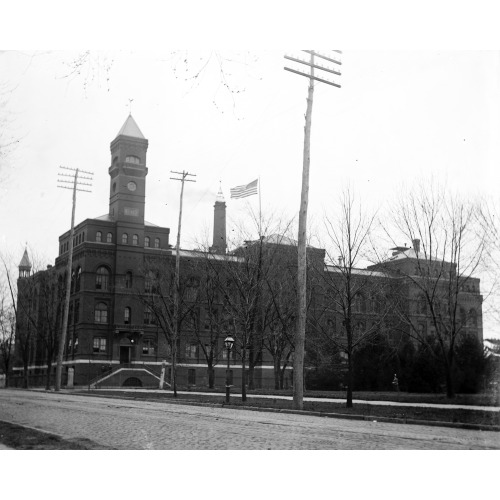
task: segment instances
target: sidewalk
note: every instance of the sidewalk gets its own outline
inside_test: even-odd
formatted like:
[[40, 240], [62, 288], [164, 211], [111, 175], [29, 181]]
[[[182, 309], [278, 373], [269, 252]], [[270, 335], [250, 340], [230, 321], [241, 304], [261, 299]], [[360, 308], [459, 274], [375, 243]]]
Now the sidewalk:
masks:
[[[496, 412], [500, 412], [500, 407], [447, 404], [421, 403], [412, 403], [388, 401], [378, 401], [360, 400], [354, 399], [353, 404], [362, 404], [380, 406], [413, 407], [448, 409], [456, 409], [475, 410]], [[172, 391], [168, 390], [131, 388], [105, 388], [92, 391], [98, 393], [100, 390], [108, 392], [125, 392], [148, 393], [167, 393]], [[293, 396], [277, 395], [269, 395], [247, 394], [247, 398], [272, 399], [293, 400]], [[315, 402], [345, 403], [345, 399], [324, 398], [304, 397], [303, 401]], [[224, 397], [223, 393], [196, 392], [194, 391], [177, 391], [178, 394], [189, 395], [214, 396]], [[86, 392], [88, 389], [74, 389], [70, 392]], [[240, 393], [235, 393], [232, 397], [239, 397]]]

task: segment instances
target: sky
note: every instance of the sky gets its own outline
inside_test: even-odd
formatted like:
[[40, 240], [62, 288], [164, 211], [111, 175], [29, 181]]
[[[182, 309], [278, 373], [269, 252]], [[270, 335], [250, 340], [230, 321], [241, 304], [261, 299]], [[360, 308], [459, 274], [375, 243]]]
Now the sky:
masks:
[[[240, 200], [230, 200], [229, 188], [260, 179], [262, 212], [287, 220], [297, 216], [300, 199], [307, 79], [284, 70], [284, 53], [299, 55], [301, 51], [201, 51], [187, 50], [27, 51], [13, 50], [0, 53], [0, 81], [4, 95], [2, 140], [19, 140], [2, 162], [0, 207], [4, 215], [0, 230], [0, 245], [19, 261], [26, 246], [48, 265], [58, 255], [58, 237], [71, 227], [71, 191], [56, 188], [60, 165], [94, 172], [92, 193], [78, 193], [75, 223], [108, 213], [110, 146], [130, 111], [149, 143], [147, 162], [146, 221], [171, 228], [171, 244], [175, 244], [179, 205], [180, 183], [170, 179], [173, 171], [187, 171], [196, 175], [196, 183], [185, 184], [181, 247], [192, 248], [211, 239], [214, 200], [221, 186], [227, 205], [229, 239], [243, 223], [252, 231], [247, 211], [258, 210], [258, 196]], [[339, 193], [348, 185], [367, 211], [384, 213], [402, 189], [434, 179], [460, 195], [496, 198], [498, 190], [500, 149], [500, 51], [407, 51], [343, 50], [341, 75], [333, 78], [342, 88], [316, 83], [312, 118], [309, 223], [310, 235], [321, 238], [323, 216], [333, 214]], [[484, 336], [500, 336], [499, 326], [485, 318]], [[411, 244], [394, 236], [398, 245]]]

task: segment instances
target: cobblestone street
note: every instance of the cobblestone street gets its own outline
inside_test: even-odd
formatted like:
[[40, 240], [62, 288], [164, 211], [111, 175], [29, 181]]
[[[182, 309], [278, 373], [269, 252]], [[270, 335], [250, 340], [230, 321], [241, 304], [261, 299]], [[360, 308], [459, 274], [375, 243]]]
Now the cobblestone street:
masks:
[[38, 428], [69, 438], [86, 438], [110, 448], [135, 450], [139, 449], [184, 450], [218, 449], [239, 450], [295, 449], [306, 450], [333, 449], [341, 450], [354, 449], [398, 449], [402, 450], [419, 449], [500, 449], [500, 433], [494, 432], [349, 420], [300, 415], [227, 409], [156, 402], [137, 401], [18, 390], [1, 390], [0, 395], [0, 420]]

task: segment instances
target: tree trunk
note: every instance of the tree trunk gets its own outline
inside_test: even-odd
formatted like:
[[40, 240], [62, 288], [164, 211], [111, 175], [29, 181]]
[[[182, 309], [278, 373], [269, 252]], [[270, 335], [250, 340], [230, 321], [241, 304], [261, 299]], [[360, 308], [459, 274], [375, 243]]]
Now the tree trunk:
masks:
[[49, 391], [51, 386], [50, 382], [51, 372], [52, 360], [50, 356], [49, 356], [47, 360], [47, 367], [46, 386], [46, 390]]
[[253, 344], [250, 345], [249, 354], [249, 359], [248, 380], [248, 389], [253, 391], [254, 387], [254, 372], [255, 356], [253, 346]]
[[280, 362], [279, 358], [275, 355], [274, 360], [274, 373], [275, 385], [275, 389], [278, 390], [281, 388], [280, 385], [280, 381], [281, 377], [280, 376]]
[[447, 361], [445, 364], [446, 389], [446, 394], [447, 398], [452, 399], [455, 397], [454, 385], [453, 381], [452, 372], [453, 360], [451, 354], [448, 357]]
[[242, 354], [242, 401], [245, 402], [247, 398], [246, 395], [246, 373], [245, 375], [246, 367], [246, 353], [244, 348], [243, 347]]
[[208, 378], [209, 388], [212, 389], [214, 388], [215, 382], [215, 371], [213, 366], [211, 362], [209, 360], [208, 371]]
[[353, 392], [352, 388], [353, 382], [353, 374], [352, 357], [352, 353], [348, 351], [348, 362], [347, 385], [347, 393], [346, 406], [347, 408], [351, 408], [353, 407], [353, 403], [352, 398]]
[[28, 389], [29, 387], [29, 380], [28, 367], [28, 363], [29, 362], [25, 361], [23, 367], [23, 388]]

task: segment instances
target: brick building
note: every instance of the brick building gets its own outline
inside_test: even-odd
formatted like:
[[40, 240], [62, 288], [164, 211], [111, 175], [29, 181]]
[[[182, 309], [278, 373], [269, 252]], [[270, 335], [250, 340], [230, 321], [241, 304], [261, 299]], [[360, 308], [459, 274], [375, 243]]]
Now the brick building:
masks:
[[[256, 315], [256, 309], [238, 311], [237, 290], [231, 286], [239, 279], [234, 273], [247, 268], [244, 260], [258, 254], [272, 268], [274, 262], [292, 270], [291, 283], [296, 262], [296, 247], [293, 241], [274, 235], [255, 242], [249, 242], [229, 255], [226, 251], [226, 205], [220, 192], [214, 206], [213, 244], [208, 251], [180, 250], [183, 319], [177, 340], [164, 333], [171, 329], [172, 289], [176, 254], [169, 240], [170, 230], [145, 221], [145, 215], [148, 142], [130, 114], [110, 146], [111, 152], [109, 212], [103, 216], [85, 220], [74, 227], [70, 304], [64, 360], [65, 384], [70, 367], [76, 386], [138, 386], [159, 387], [162, 366], [166, 366], [166, 380], [168, 384], [171, 349], [175, 345], [177, 352], [177, 379], [179, 386], [225, 385], [227, 354], [222, 342], [227, 334], [234, 335], [241, 345], [230, 353], [233, 383], [241, 384], [241, 352], [244, 347], [253, 387], [271, 387], [275, 385], [277, 363], [284, 388], [291, 384], [291, 349], [275, 352], [277, 335], [266, 336], [275, 342], [267, 347], [265, 336], [240, 339], [242, 323]], [[70, 243], [70, 230], [59, 237], [59, 253], [54, 265], [32, 275], [27, 251], [19, 264], [17, 355], [14, 382], [20, 386], [21, 372], [34, 385], [43, 385], [48, 373], [54, 373], [56, 350], [62, 323], [62, 307]], [[415, 260], [414, 249], [397, 249], [391, 261], [363, 270], [354, 270], [359, 279], [368, 279], [379, 289], [378, 282], [400, 282], [403, 275], [411, 275]], [[461, 315], [468, 318], [467, 331], [482, 339], [481, 299], [478, 279], [470, 278], [461, 294]], [[359, 329], [376, 327], [378, 311], [373, 297], [360, 295], [355, 304]], [[309, 259], [320, 273], [333, 277], [339, 270], [338, 266], [324, 264], [325, 252], [320, 249], [309, 249]], [[288, 323], [269, 322], [262, 330], [275, 328], [286, 336], [293, 336], [294, 316], [288, 309]], [[342, 336], [341, 317], [332, 309], [322, 319]], [[432, 329], [426, 311], [411, 311], [418, 328]], [[317, 275], [313, 294], [328, 299], [323, 280]], [[416, 288], [406, 279], [405, 294], [412, 299]], [[397, 338], [395, 325], [385, 321], [387, 335]], [[280, 294], [294, 292], [289, 285]], [[218, 290], [205, 286], [218, 282]], [[288, 306], [295, 304], [292, 294], [288, 300]], [[284, 280], [283, 276], [275, 276], [276, 281]]]

